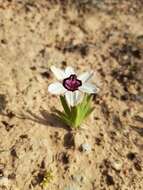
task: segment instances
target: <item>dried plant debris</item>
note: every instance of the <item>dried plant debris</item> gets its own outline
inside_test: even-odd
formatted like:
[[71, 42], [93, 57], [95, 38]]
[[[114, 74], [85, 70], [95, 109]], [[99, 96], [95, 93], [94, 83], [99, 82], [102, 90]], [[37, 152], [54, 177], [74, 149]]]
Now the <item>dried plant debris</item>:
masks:
[[101, 102], [101, 111], [103, 114], [106, 120], [108, 121], [110, 116], [110, 112], [108, 107], [106, 103], [107, 102], [103, 102], [102, 104]]
[[44, 174], [43, 179], [41, 183], [41, 185], [43, 188], [47, 188], [50, 182], [53, 181], [54, 178], [52, 170], [48, 170], [50, 171], [46, 171]]
[[68, 44], [63, 48], [63, 52], [66, 53], [66, 52], [73, 53], [77, 53], [75, 52], [82, 54], [80, 55], [84, 57], [85, 56], [87, 56], [89, 50], [89, 46], [86, 44], [75, 44], [77, 45], [72, 44]]
[[119, 117], [120, 116], [118, 116], [114, 114], [112, 116], [112, 123], [115, 127], [115, 128], [119, 130], [123, 128], [122, 122], [121, 121]]
[[14, 124], [10, 124], [6, 121], [1, 121], [1, 122], [5, 127], [6, 131], [10, 132], [9, 131], [14, 127]]
[[6, 96], [4, 94], [0, 94], [0, 112], [4, 111], [6, 107], [7, 103]]
[[134, 115], [134, 120], [138, 121], [142, 123], [143, 123], [143, 117], [142, 117], [138, 115], [136, 115], [135, 117]]

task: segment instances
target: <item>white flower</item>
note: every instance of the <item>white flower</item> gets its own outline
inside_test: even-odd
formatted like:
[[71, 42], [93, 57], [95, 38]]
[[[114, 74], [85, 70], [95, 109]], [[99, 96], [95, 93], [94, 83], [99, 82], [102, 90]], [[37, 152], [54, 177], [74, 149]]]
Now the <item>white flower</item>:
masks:
[[96, 93], [97, 91], [97, 87], [89, 82], [92, 76], [93, 76], [93, 72], [85, 72], [82, 74], [78, 76], [75, 73], [74, 69], [71, 67], [70, 66], [65, 69], [65, 71], [61, 69], [54, 67], [56, 66], [51, 66], [51, 69], [54, 74], [56, 77], [60, 82], [56, 82], [49, 85], [48, 90], [50, 93], [55, 94], [64, 94], [67, 101], [70, 106], [74, 106], [79, 103], [82, 99], [81, 92], [88, 93]]

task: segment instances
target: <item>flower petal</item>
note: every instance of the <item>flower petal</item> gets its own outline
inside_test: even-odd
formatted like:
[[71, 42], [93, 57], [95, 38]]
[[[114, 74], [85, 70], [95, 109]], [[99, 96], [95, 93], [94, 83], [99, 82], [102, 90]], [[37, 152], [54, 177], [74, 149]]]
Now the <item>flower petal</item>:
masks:
[[51, 84], [48, 86], [48, 91], [53, 94], [62, 94], [66, 92], [67, 91], [60, 82], [56, 82]]
[[78, 79], [82, 81], [82, 83], [87, 82], [93, 75], [93, 71], [89, 72], [85, 72], [82, 74], [78, 76]]
[[72, 67], [68, 66], [65, 70], [66, 77], [68, 77], [72, 74], [75, 74], [74, 69]]
[[74, 106], [78, 104], [81, 100], [80, 92], [78, 91], [73, 91], [75, 92], [69, 91], [68, 90], [65, 94], [66, 99], [69, 105], [70, 106]]
[[91, 94], [89, 93], [97, 93], [98, 89], [97, 88], [94, 84], [88, 83], [84, 83], [80, 88], [79, 86], [79, 90], [83, 92]]
[[51, 66], [51, 70], [54, 74], [58, 80], [62, 80], [66, 77], [65, 72], [61, 69], [54, 67], [56, 66]]

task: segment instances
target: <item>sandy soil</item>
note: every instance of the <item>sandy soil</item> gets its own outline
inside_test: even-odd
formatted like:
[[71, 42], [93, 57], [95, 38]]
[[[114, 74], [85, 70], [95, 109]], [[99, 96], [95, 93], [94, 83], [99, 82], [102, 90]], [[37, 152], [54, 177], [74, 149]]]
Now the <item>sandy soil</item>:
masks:
[[[59, 2], [42, 0], [0, 0], [0, 190], [39, 190], [43, 189], [52, 190], [143, 190], [143, 19], [142, 0], [115, 1], [111, 0], [101, 1], [95, 0], [93, 5], [81, 1], [71, 4], [64, 1]], [[55, 80], [49, 69], [52, 64], [62, 68], [68, 65], [74, 66], [78, 73], [92, 69], [96, 72], [93, 81], [100, 89], [99, 94], [93, 97], [93, 102], [95, 109], [93, 113], [76, 133], [71, 132], [68, 128], [51, 116], [52, 111], [55, 107], [61, 109], [59, 97], [53, 96], [47, 92], [48, 84]], [[47, 179], [49, 185], [42, 188], [42, 182], [46, 172], [53, 174], [53, 179]], [[92, 149], [84, 153], [80, 148], [83, 143], [89, 144]]]

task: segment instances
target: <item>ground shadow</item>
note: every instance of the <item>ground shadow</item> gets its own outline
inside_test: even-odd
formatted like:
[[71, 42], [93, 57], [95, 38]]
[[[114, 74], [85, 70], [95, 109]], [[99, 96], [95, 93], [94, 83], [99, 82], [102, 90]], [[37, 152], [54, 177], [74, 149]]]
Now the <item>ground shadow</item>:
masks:
[[[55, 114], [51, 113], [50, 113], [46, 110], [42, 109], [41, 111], [40, 109], [40, 114], [38, 115], [34, 113], [30, 110], [26, 110], [25, 113], [19, 114], [14, 113], [13, 116], [14, 117], [18, 118], [19, 119], [30, 120], [37, 123], [50, 127], [62, 128], [68, 130], [69, 132], [70, 128], [67, 125], [62, 122]], [[1, 115], [5, 116], [10, 117], [9, 114], [8, 112], [8, 114], [1, 112], [0, 113]]]
[[50, 127], [63, 128], [67, 130], [69, 130], [69, 127], [62, 122], [55, 114], [51, 113], [50, 113], [46, 110], [42, 109], [41, 111], [40, 109], [40, 115], [38, 115], [29, 110], [27, 112], [29, 116], [24, 118], [27, 119], [43, 125], [49, 126]]

